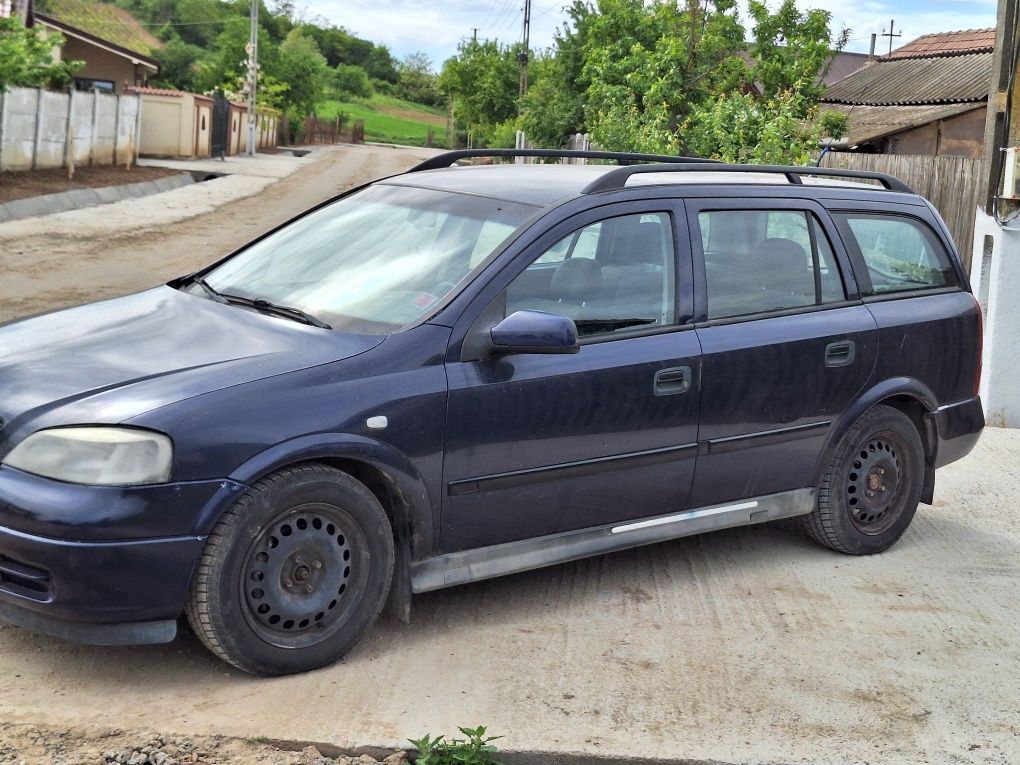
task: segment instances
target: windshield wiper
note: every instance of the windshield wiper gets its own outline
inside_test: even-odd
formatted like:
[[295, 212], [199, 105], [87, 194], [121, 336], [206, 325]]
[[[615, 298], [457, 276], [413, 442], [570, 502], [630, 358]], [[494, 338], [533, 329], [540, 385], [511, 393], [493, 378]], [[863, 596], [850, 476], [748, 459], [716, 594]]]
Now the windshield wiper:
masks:
[[228, 302], [252, 307], [258, 310], [298, 321], [315, 327], [332, 330], [332, 326], [318, 318], [298, 308], [289, 306], [279, 305], [262, 298], [253, 299], [235, 295], [222, 293], [217, 293]]
[[208, 284], [204, 278], [197, 275], [193, 275], [188, 278], [191, 283], [199, 286], [205, 291], [209, 298], [217, 302], [225, 304], [229, 302], [226, 298]]
[[223, 304], [238, 304], [248, 306], [263, 311], [295, 320], [313, 326], [325, 329], [333, 329], [330, 325], [298, 308], [275, 304], [263, 298], [252, 299], [236, 295], [221, 293], [215, 289], [202, 277], [196, 274], [186, 278], [188, 282], [200, 286], [206, 293], [210, 299]]

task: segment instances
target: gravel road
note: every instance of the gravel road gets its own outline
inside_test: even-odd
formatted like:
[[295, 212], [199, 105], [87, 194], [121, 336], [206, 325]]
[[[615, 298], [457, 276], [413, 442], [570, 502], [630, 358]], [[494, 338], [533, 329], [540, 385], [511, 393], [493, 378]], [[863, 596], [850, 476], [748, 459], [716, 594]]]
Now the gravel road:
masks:
[[[205, 736], [232, 736], [209, 762], [297, 762], [277, 753], [243, 749], [244, 739], [261, 738], [397, 749], [424, 733], [452, 733], [458, 725], [487, 724], [504, 749], [719, 763], [823, 763], [1016, 765], [1020, 760], [1020, 528], [1015, 519], [1020, 476], [1020, 431], [988, 429], [971, 457], [940, 472], [934, 507], [923, 507], [901, 543], [883, 555], [855, 559], [818, 548], [781, 524], [719, 532], [416, 597], [411, 626], [384, 619], [342, 663], [304, 676], [261, 680], [235, 672], [213, 658], [190, 633], [168, 646], [129, 648], [81, 647], [0, 624], [0, 762], [11, 761], [50, 762], [93, 762], [66, 756], [67, 729], [102, 755], [104, 736], [120, 736], [108, 751], [132, 751], [153, 730], [201, 749]], [[5, 278], [0, 284], [0, 319], [143, 288], [203, 264], [286, 217], [364, 177], [392, 173], [417, 159], [413, 150], [339, 149], [262, 193], [178, 224], [97, 235], [84, 228], [52, 231], [41, 225], [29, 236], [0, 238]]]

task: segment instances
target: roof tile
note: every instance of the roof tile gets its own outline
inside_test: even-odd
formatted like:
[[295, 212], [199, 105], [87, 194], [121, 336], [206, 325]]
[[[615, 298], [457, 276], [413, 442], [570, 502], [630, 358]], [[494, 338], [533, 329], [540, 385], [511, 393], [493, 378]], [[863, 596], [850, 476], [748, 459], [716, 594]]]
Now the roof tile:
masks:
[[952, 56], [980, 52], [989, 52], [993, 50], [996, 42], [996, 28], [985, 28], [924, 35], [894, 50], [886, 59], [897, 59], [917, 57]]

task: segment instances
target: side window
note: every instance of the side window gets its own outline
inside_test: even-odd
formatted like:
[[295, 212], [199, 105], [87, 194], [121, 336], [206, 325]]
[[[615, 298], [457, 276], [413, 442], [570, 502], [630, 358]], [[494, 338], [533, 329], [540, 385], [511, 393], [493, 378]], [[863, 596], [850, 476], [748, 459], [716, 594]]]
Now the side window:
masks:
[[857, 213], [845, 213], [834, 216], [845, 224], [854, 237], [868, 270], [874, 295], [921, 289], [953, 286], [957, 285], [957, 277], [945, 248], [927, 225], [918, 220], [904, 216]]
[[563, 239], [543, 254], [536, 262], [540, 264], [553, 263], [559, 263], [568, 258], [583, 258], [594, 259], [602, 223], [596, 223], [580, 230]]
[[611, 333], [640, 327], [673, 324], [675, 319], [675, 282], [673, 236], [670, 216], [664, 212], [616, 217], [589, 225], [570, 234], [541, 255], [510, 284], [507, 290], [507, 315], [520, 310], [541, 310], [574, 318], [581, 336]]
[[820, 224], [813, 214], [803, 211], [771, 210], [723, 210], [699, 212], [698, 219], [705, 261], [708, 297], [708, 318], [713, 319], [838, 302], [846, 298], [832, 247]]

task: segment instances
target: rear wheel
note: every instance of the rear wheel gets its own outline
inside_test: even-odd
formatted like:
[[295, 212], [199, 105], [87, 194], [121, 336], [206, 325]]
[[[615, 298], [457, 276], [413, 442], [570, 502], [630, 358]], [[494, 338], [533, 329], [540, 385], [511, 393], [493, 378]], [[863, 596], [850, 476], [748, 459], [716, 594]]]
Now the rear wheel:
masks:
[[843, 437], [832, 455], [820, 484], [816, 509], [801, 521], [809, 536], [825, 546], [844, 553], [860, 555], [882, 552], [896, 542], [910, 524], [919, 502], [924, 474], [923, 445], [914, 423], [903, 412], [885, 405], [879, 405], [866, 412]]
[[386, 514], [374, 495], [362, 484], [346, 474], [323, 465], [314, 464], [281, 470], [257, 482], [227, 511], [211, 533], [192, 586], [187, 613], [193, 629], [207, 647], [230, 664], [256, 675], [276, 675], [307, 671], [341, 658], [373, 624], [384, 605], [393, 571], [394, 554], [391, 530]]

